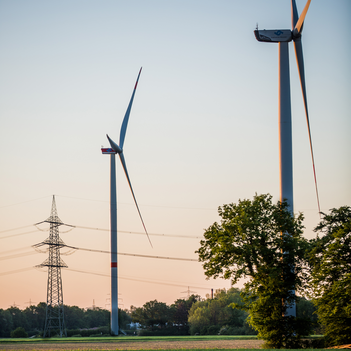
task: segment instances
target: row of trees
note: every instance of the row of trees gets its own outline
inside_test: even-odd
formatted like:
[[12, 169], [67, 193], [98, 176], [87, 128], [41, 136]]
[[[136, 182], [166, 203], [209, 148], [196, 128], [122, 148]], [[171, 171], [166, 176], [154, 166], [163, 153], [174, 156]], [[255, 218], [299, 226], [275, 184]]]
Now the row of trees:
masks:
[[[121, 329], [135, 333], [131, 328], [131, 321], [138, 324], [138, 335], [187, 335], [191, 334], [210, 335], [254, 335], [258, 333], [247, 323], [248, 313], [240, 309], [233, 308], [233, 304], [242, 304], [241, 290], [234, 288], [227, 290], [217, 290], [213, 298], [202, 299], [197, 295], [192, 295], [186, 299], [179, 299], [170, 305], [156, 300], [147, 302], [141, 307], [131, 307], [131, 311], [119, 310], [119, 322]], [[13, 306], [6, 310], [0, 310], [0, 337], [23, 337], [41, 334], [44, 329], [46, 304], [40, 303], [36, 306], [32, 305], [23, 310]], [[83, 309], [76, 306], [64, 306], [66, 327], [68, 331], [68, 336], [77, 335], [87, 336], [109, 332], [109, 324], [110, 312], [104, 309], [97, 308], [91, 309]], [[298, 314], [312, 317], [315, 309], [312, 303], [303, 298], [298, 305]]]
[[[12, 332], [19, 328], [23, 329], [26, 334], [30, 336], [40, 334], [42, 333], [45, 325], [46, 311], [46, 303], [41, 302], [37, 305], [32, 305], [23, 310], [13, 306], [5, 310], [0, 309], [0, 337], [10, 337]], [[64, 305], [64, 314], [66, 329], [73, 332], [68, 334], [72, 334], [83, 333], [82, 329], [91, 329], [102, 327], [106, 327], [106, 334], [109, 330], [110, 311], [101, 308], [87, 309], [83, 309], [76, 306], [68, 306]], [[119, 322], [122, 328], [125, 328], [131, 321], [129, 314], [125, 311], [119, 309]]]
[[233, 288], [227, 291], [225, 290], [217, 290], [213, 299], [208, 299], [195, 303], [189, 312], [190, 333], [204, 335], [208, 334], [213, 335], [219, 334], [226, 335], [253, 335], [258, 334], [247, 324], [246, 320], [248, 315], [247, 312], [232, 307], [232, 303], [239, 303], [243, 300], [240, 295], [240, 290]]
[[138, 323], [140, 326], [139, 335], [189, 335], [189, 326], [188, 319], [189, 311], [196, 302], [200, 300], [199, 296], [192, 295], [187, 299], [178, 299], [171, 305], [166, 305], [168, 304], [156, 300], [147, 302], [141, 307], [137, 307], [131, 306], [130, 315], [134, 323]]
[[258, 336], [266, 341], [266, 346], [276, 348], [292, 348], [302, 346], [302, 338], [312, 333], [313, 321], [310, 315], [298, 314], [295, 318], [291, 312], [300, 300], [299, 295], [311, 298], [316, 307], [320, 323], [328, 345], [351, 343], [351, 208], [346, 206], [331, 210], [329, 215], [322, 214], [323, 218], [315, 230], [317, 237], [311, 241], [303, 237], [303, 215], [292, 216], [286, 202], [273, 203], [270, 194], [255, 195], [253, 200], [239, 200], [238, 204], [225, 205], [219, 208], [221, 223], [215, 223], [206, 230], [200, 247], [197, 252], [208, 277], [231, 279], [234, 285], [239, 279], [247, 278], [241, 297], [242, 302], [233, 302], [230, 306], [248, 312], [248, 324], [258, 332]]
[[[139, 324], [138, 335], [186, 335], [190, 334], [195, 335], [255, 335], [258, 333], [247, 323], [248, 313], [242, 309], [233, 307], [236, 305], [242, 305], [244, 302], [241, 295], [244, 291], [234, 288], [227, 290], [217, 290], [213, 299], [208, 296], [207, 299], [202, 299], [198, 296], [193, 295], [186, 299], [178, 299], [171, 306], [156, 300], [147, 302], [141, 307], [131, 307], [131, 317], [133, 322]], [[307, 317], [316, 321], [315, 308], [311, 301], [301, 297], [297, 306], [297, 312], [299, 317]], [[314, 327], [318, 327], [317, 322]]]

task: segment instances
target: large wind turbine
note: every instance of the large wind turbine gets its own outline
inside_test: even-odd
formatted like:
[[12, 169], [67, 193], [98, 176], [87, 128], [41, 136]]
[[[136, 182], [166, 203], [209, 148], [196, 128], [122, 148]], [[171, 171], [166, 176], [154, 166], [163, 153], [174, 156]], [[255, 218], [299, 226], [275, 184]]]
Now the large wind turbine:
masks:
[[110, 218], [111, 242], [111, 331], [114, 335], [118, 335], [119, 330], [118, 321], [118, 279], [117, 256], [117, 210], [116, 187], [116, 174], [115, 155], [118, 154], [128, 182], [132, 195], [146, 234], [152, 247], [152, 245], [145, 226], [131, 183], [128, 173], [125, 160], [123, 153], [123, 148], [128, 122], [131, 109], [142, 68], [141, 68], [139, 72], [135, 86], [126, 112], [121, 127], [119, 145], [118, 145], [107, 135], [108, 140], [112, 148], [101, 148], [103, 154], [110, 154]]
[[[292, 146], [291, 111], [290, 88], [289, 65], [289, 58], [288, 43], [292, 41], [294, 42], [297, 65], [299, 73], [309, 136], [310, 147], [314, 176], [318, 207], [320, 213], [319, 199], [316, 176], [312, 143], [307, 103], [303, 55], [301, 37], [304, 22], [311, 0], [308, 0], [300, 16], [298, 14], [295, 0], [291, 0], [292, 22], [292, 30], [287, 29], [273, 30], [258, 30], [258, 27], [254, 32], [257, 40], [263, 42], [278, 43], [279, 47], [279, 141], [280, 149], [279, 153], [280, 163], [280, 201], [286, 200], [289, 205], [291, 213], [293, 214], [293, 169]], [[294, 305], [288, 309], [287, 314], [292, 316], [296, 316], [296, 306]]]

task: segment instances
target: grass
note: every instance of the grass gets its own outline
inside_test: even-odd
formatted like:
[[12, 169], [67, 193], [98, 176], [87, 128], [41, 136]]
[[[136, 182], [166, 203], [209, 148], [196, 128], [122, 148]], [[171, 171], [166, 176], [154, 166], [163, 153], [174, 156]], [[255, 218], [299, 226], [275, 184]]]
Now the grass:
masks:
[[205, 336], [198, 335], [200, 336], [123, 336], [115, 337], [111, 336], [107, 337], [80, 337], [58, 338], [0, 338], [0, 344], [7, 343], [36, 343], [40, 342], [53, 343], [71, 343], [94, 342], [129, 342], [161, 341], [165, 342], [170, 341], [195, 341], [218, 340], [257, 340], [256, 336], [229, 336], [225, 335], [217, 336]]

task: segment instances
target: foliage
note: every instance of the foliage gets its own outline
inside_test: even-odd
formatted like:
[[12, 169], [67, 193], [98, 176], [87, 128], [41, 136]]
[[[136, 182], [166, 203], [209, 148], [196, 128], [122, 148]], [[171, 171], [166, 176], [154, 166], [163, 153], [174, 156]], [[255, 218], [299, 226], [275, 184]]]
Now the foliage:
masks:
[[10, 336], [11, 329], [12, 331], [13, 329], [13, 322], [11, 313], [7, 310], [0, 309], [0, 337], [5, 337]]
[[67, 336], [70, 337], [79, 337], [77, 336], [86, 337], [90, 337], [98, 335], [99, 337], [104, 336], [107, 334], [109, 335], [110, 334], [108, 325], [104, 327], [95, 328], [87, 329], [75, 329], [67, 330]]
[[[46, 316], [46, 303], [42, 302], [37, 305], [38, 306], [32, 305], [22, 310], [14, 306], [12, 306], [6, 310], [0, 309], [0, 337], [10, 337], [11, 332], [20, 327], [24, 329], [30, 336], [37, 335], [43, 332]], [[104, 309], [97, 308], [91, 309], [83, 309], [76, 306], [64, 306], [65, 319], [66, 329], [79, 330], [74, 334], [82, 334], [81, 329], [91, 329], [101, 327], [107, 327], [108, 330], [110, 312]], [[119, 318], [121, 327], [125, 327], [131, 320], [126, 311], [119, 310]]]
[[162, 302], [158, 302], [157, 300], [153, 300], [145, 303], [142, 307], [137, 308], [131, 305], [131, 313], [132, 321], [136, 323], [140, 323], [144, 327], [152, 329], [155, 327], [160, 328], [165, 327], [167, 323], [171, 320], [171, 314], [170, 307], [166, 304]]
[[156, 335], [160, 336], [165, 335], [188, 335], [189, 333], [188, 317], [189, 311], [194, 303], [200, 299], [200, 297], [196, 295], [192, 295], [187, 299], [178, 299], [170, 306], [156, 300], [147, 302], [143, 306], [138, 308], [131, 306], [131, 317], [133, 322], [140, 324], [142, 329], [138, 330], [138, 335], [143, 336], [147, 336]]
[[11, 335], [11, 338], [24, 338], [28, 337], [28, 335], [24, 328], [20, 327], [18, 327], [13, 331], [12, 331], [10, 335]]
[[312, 241], [312, 249], [309, 256], [310, 260], [314, 301], [327, 343], [332, 346], [351, 343], [351, 237], [351, 207], [344, 206], [337, 209], [333, 208], [328, 215], [324, 214], [320, 224], [314, 229], [317, 234], [317, 238]]
[[171, 305], [172, 313], [172, 321], [175, 325], [183, 327], [187, 327], [188, 325], [188, 320], [189, 312], [193, 304], [201, 300], [200, 296], [196, 295], [192, 295], [185, 299], [178, 299]]
[[[64, 309], [66, 329], [84, 328], [88, 328], [86, 329], [101, 327], [109, 325], [110, 313], [108, 310], [97, 307], [85, 309], [83, 309], [77, 306], [65, 306]], [[124, 312], [119, 309], [118, 313], [120, 321], [120, 314]]]
[[190, 334], [213, 335], [221, 334], [222, 335], [233, 335], [234, 331], [238, 335], [252, 334], [252, 330], [248, 326], [244, 326], [247, 316], [246, 312], [232, 307], [232, 303], [238, 303], [241, 301], [240, 290], [234, 288], [227, 290], [217, 290], [214, 299], [208, 299], [204, 301], [199, 301], [194, 304], [190, 310], [189, 314]]
[[[131, 316], [128, 310], [123, 310], [119, 309], [118, 312], [118, 320], [119, 328], [123, 330], [126, 329], [130, 329], [130, 324], [132, 321], [132, 320]], [[111, 312], [104, 310], [107, 312], [108, 312], [108, 317], [109, 319], [110, 313]]]
[[311, 329], [307, 318], [296, 318], [288, 315], [289, 308], [296, 302], [297, 298], [294, 291], [302, 290], [306, 284], [305, 259], [305, 251], [309, 248], [308, 243], [302, 236], [303, 222], [303, 214], [298, 215], [295, 219], [290, 213], [287, 202], [272, 203], [272, 197], [268, 194], [254, 196], [253, 200], [239, 200], [238, 204], [230, 204], [219, 207], [218, 213], [222, 219], [220, 225], [216, 222], [205, 231], [198, 253], [207, 277], [231, 279], [234, 285], [240, 278], [249, 278], [242, 293], [243, 303], [233, 305], [249, 312], [248, 322], [258, 331], [258, 336], [266, 341], [266, 346], [278, 348], [291, 348], [297, 346], [302, 336], [308, 335]]
[[23, 318], [28, 321], [27, 322], [27, 327], [24, 326], [26, 325], [20, 325], [23, 327], [29, 332], [30, 331], [36, 331], [43, 330], [45, 325], [46, 311], [46, 304], [47, 303], [41, 302], [37, 305], [38, 306], [32, 305], [28, 307], [23, 311], [22, 310]]
[[296, 315], [298, 318], [302, 318], [310, 321], [313, 331], [314, 335], [318, 335], [322, 334], [320, 325], [318, 321], [317, 309], [312, 301], [307, 299], [304, 297], [299, 297], [296, 304]]
[[11, 306], [8, 310], [10, 313], [12, 317], [13, 327], [13, 329], [17, 329], [18, 327], [22, 327], [27, 330], [28, 330], [29, 325], [27, 320], [20, 309], [14, 306]]

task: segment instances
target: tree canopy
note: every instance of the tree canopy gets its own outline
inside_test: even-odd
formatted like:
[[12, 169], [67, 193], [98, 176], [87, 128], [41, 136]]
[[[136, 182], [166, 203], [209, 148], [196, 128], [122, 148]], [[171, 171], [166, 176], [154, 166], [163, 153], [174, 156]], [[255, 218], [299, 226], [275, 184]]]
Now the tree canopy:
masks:
[[144, 326], [149, 327], [152, 329], [154, 326], [165, 327], [167, 323], [171, 318], [171, 313], [170, 308], [167, 304], [162, 302], [158, 302], [157, 300], [153, 300], [145, 303], [142, 307], [137, 307], [131, 306], [131, 311], [132, 321], [139, 323]]
[[239, 200], [237, 204], [230, 204], [219, 207], [218, 212], [221, 219], [221, 224], [216, 222], [205, 231], [198, 253], [207, 277], [231, 279], [233, 284], [237, 283], [240, 278], [249, 278], [245, 285], [243, 294], [244, 304], [235, 306], [249, 311], [249, 322], [258, 332], [259, 337], [265, 339], [268, 346], [275, 347], [295, 347], [302, 336], [308, 335], [311, 329], [307, 319], [288, 316], [286, 310], [298, 300], [294, 292], [302, 289], [306, 283], [306, 265], [305, 252], [308, 248], [308, 241], [303, 238], [303, 215], [299, 214], [296, 218], [292, 215], [286, 202], [273, 203], [271, 194], [254, 195], [253, 200]]
[[[18, 331], [12, 335], [19, 335], [22, 327], [29, 336], [38, 335], [43, 332], [46, 316], [46, 303], [41, 302], [37, 305], [31, 305], [23, 310], [19, 309], [18, 307], [12, 306], [6, 310], [0, 309], [0, 337], [10, 337], [11, 332]], [[96, 307], [92, 309], [91, 308], [85, 309], [75, 306], [70, 306], [64, 305], [64, 317], [67, 330], [71, 330], [75, 333], [82, 333], [80, 330], [84, 329], [89, 330], [93, 330], [93, 328], [106, 327], [108, 334], [110, 315], [110, 311]], [[125, 328], [127, 324], [131, 321], [129, 316], [125, 311], [119, 310], [119, 319], [121, 328]]]
[[231, 307], [233, 303], [239, 303], [243, 300], [240, 295], [240, 289], [232, 288], [227, 291], [225, 289], [216, 291], [214, 299], [208, 299], [194, 303], [191, 308], [189, 314], [190, 334], [199, 334], [203, 335], [210, 334], [246, 335], [257, 334], [245, 323], [248, 315], [245, 311]]
[[344, 206], [337, 209], [332, 209], [328, 215], [324, 214], [320, 224], [314, 229], [317, 234], [317, 238], [311, 241], [312, 247], [309, 255], [310, 261], [314, 301], [317, 307], [317, 311], [328, 344], [335, 346], [348, 343], [351, 343], [351, 208], [348, 206]]

